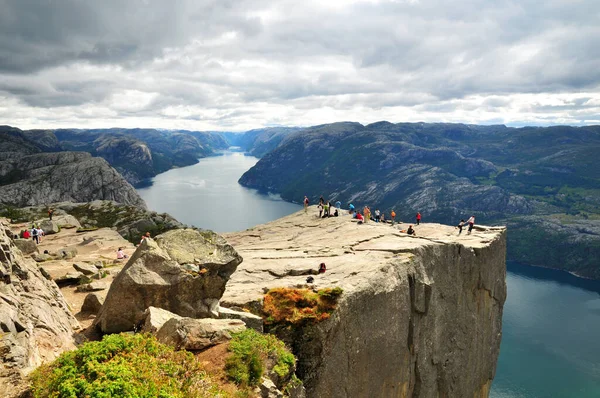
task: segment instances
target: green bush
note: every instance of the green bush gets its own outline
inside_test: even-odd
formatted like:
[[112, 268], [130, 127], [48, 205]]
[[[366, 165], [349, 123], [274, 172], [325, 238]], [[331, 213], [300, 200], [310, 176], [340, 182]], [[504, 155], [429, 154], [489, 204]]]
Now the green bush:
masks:
[[32, 374], [32, 389], [34, 398], [68, 398], [87, 397], [98, 398], [121, 397], [162, 397], [166, 398], [189, 397], [207, 397], [224, 396], [210, 380], [191, 353], [183, 351], [176, 352], [171, 348], [157, 342], [153, 336], [140, 334], [132, 335], [106, 335], [102, 341], [86, 343], [76, 350], [64, 353], [51, 364], [43, 365]]
[[290, 378], [294, 370], [295, 358], [293, 354], [286, 348], [284, 343], [271, 334], [261, 334], [252, 329], [248, 329], [242, 332], [234, 334], [229, 347], [232, 354], [227, 358], [225, 367], [228, 377], [238, 385], [247, 386], [253, 386], [259, 384], [264, 371], [264, 364], [269, 363], [273, 364], [273, 370], [281, 379], [286, 380]]

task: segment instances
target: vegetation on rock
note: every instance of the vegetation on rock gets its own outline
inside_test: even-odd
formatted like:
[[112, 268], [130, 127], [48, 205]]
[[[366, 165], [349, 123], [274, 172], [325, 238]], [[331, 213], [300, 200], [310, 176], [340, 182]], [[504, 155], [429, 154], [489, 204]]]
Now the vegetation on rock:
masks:
[[246, 329], [245, 331], [234, 334], [229, 346], [231, 354], [227, 359], [226, 364], [226, 371], [229, 378], [237, 384], [243, 386], [254, 386], [259, 384], [266, 368], [272, 368], [272, 370], [277, 376], [278, 380], [287, 382], [292, 379], [295, 368], [295, 356], [286, 348], [284, 343], [271, 334], [261, 334], [252, 329]]
[[218, 388], [209, 378], [191, 353], [183, 351], [176, 352], [171, 348], [157, 342], [153, 336], [140, 334], [134, 335], [106, 335], [102, 341], [85, 343], [77, 350], [63, 353], [54, 363], [43, 365], [32, 374], [32, 390], [35, 398], [58, 397], [183, 397], [212, 397], [222, 395]]
[[265, 317], [265, 322], [267, 325], [280, 324], [299, 325], [318, 322], [328, 319], [337, 306], [337, 302], [343, 290], [338, 287], [334, 288], [327, 288], [316, 291], [306, 289], [284, 288], [277, 288], [269, 290], [264, 297], [264, 303], [263, 310]]

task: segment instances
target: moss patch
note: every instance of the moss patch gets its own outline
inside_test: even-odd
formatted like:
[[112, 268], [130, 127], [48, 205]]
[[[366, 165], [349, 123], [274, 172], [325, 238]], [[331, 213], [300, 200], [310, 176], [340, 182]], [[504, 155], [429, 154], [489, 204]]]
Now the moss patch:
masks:
[[229, 348], [231, 355], [227, 358], [225, 368], [228, 377], [237, 384], [241, 386], [254, 386], [259, 384], [262, 376], [266, 369], [271, 368], [279, 380], [284, 384], [291, 379], [295, 368], [295, 356], [286, 348], [284, 343], [271, 334], [261, 334], [252, 329], [248, 329], [234, 335], [230, 343]]
[[340, 287], [320, 289], [316, 292], [308, 289], [280, 288], [271, 289], [265, 294], [263, 310], [266, 324], [271, 325], [281, 324], [296, 325], [319, 322], [328, 319], [336, 307], [339, 298], [343, 291]]
[[204, 397], [225, 396], [209, 378], [191, 353], [183, 351], [176, 352], [168, 346], [158, 343], [152, 335], [130, 335], [122, 334], [105, 336], [102, 341], [86, 343], [76, 350], [64, 353], [51, 364], [43, 365], [32, 374], [32, 390], [35, 398], [58, 397], [180, 397]]

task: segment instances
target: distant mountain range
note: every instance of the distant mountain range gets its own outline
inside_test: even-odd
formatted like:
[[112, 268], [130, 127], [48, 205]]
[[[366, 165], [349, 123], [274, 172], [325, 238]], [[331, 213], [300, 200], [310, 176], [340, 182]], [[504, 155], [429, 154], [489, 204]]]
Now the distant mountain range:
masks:
[[386, 212], [394, 209], [402, 220], [412, 221], [416, 212], [421, 211], [424, 220], [453, 224], [472, 215], [482, 224], [505, 224], [509, 225], [508, 244], [508, 258], [536, 265], [565, 269], [587, 277], [600, 278], [600, 157], [600, 126], [574, 128], [569, 126], [510, 128], [503, 126], [482, 126], [458, 124], [379, 122], [365, 126], [358, 123], [343, 122], [318, 126], [286, 134], [277, 146], [241, 177], [240, 182], [244, 186], [281, 194], [285, 200], [300, 202], [305, 194], [315, 202], [320, 195], [345, 204], [352, 202], [359, 208], [366, 204]]

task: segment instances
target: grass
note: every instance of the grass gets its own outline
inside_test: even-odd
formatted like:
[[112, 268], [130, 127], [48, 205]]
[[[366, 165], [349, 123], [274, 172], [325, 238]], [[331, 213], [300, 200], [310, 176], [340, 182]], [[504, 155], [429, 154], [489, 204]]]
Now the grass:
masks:
[[157, 342], [153, 336], [145, 334], [129, 335], [106, 335], [102, 341], [86, 343], [76, 350], [64, 353], [51, 364], [42, 365], [32, 375], [32, 390], [34, 398], [50, 398], [59, 397], [63, 398], [90, 397], [98, 398], [121, 397], [169, 397], [175, 398], [222, 397], [226, 397], [210, 379], [192, 355], [184, 351], [175, 352], [172, 348]]
[[234, 334], [229, 346], [231, 355], [227, 358], [225, 368], [228, 378], [241, 386], [254, 386], [258, 385], [266, 369], [272, 366], [272, 371], [277, 374], [279, 380], [286, 382], [291, 380], [295, 367], [295, 356], [286, 348], [284, 343], [271, 334], [261, 334], [252, 329], [247, 330]]
[[284, 288], [277, 288], [269, 290], [265, 295], [263, 309], [266, 325], [283, 324], [298, 326], [308, 323], [314, 323], [326, 320], [336, 308], [338, 300], [343, 291], [340, 287], [334, 288], [327, 288], [316, 291], [306, 289]]

